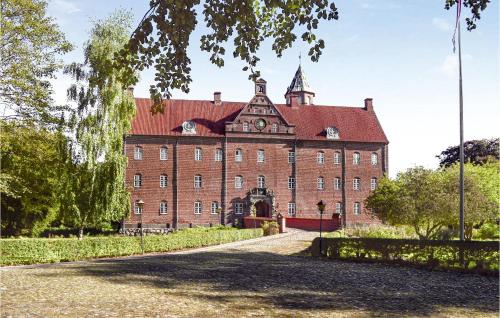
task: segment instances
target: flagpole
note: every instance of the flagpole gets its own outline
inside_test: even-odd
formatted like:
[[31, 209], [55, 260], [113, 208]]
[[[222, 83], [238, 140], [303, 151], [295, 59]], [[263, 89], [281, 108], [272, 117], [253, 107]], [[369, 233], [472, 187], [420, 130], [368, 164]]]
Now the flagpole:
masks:
[[464, 147], [463, 110], [463, 101], [462, 78], [462, 70], [461, 47], [461, 34], [460, 19], [458, 22], [458, 48], [459, 70], [459, 94], [460, 132], [460, 152], [459, 156], [460, 164], [460, 209], [460, 241], [464, 241]]

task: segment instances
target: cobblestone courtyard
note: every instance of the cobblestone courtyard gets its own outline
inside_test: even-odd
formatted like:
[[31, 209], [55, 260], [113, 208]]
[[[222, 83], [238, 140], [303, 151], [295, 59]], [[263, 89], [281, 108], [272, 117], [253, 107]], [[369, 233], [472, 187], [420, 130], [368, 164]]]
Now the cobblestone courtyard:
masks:
[[498, 278], [456, 273], [437, 272], [392, 266], [331, 261], [298, 256], [316, 234], [301, 232], [177, 253], [73, 263], [1, 269], [1, 317], [338, 317], [406, 316], [469, 317], [498, 317]]

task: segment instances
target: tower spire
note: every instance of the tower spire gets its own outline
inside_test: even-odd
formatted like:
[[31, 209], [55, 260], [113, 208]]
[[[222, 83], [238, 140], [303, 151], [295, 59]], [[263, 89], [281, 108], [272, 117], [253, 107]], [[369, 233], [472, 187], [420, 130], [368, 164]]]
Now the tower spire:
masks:
[[299, 56], [299, 65], [292, 80], [290, 85], [287, 89], [285, 96], [288, 105], [308, 105], [313, 104], [313, 98], [315, 95], [310, 87], [305, 75], [301, 67], [301, 53]]

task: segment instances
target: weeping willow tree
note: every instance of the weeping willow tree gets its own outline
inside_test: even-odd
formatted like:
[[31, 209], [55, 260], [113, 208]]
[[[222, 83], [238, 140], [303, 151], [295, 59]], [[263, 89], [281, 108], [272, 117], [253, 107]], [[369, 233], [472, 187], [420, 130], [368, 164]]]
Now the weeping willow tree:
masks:
[[95, 22], [89, 38], [84, 47], [85, 63], [74, 63], [65, 67], [65, 73], [71, 75], [75, 81], [68, 90], [68, 98], [77, 104], [69, 124], [74, 128], [74, 139], [70, 146], [71, 157], [68, 161], [68, 175], [65, 179], [67, 183], [63, 197], [64, 204], [61, 211], [64, 222], [80, 229], [80, 237], [82, 237], [84, 227], [97, 226], [105, 222], [118, 221], [129, 212], [129, 195], [125, 185], [126, 158], [123, 154], [123, 136], [129, 131], [131, 122], [135, 112], [133, 97], [125, 89], [137, 81], [136, 77], [124, 77], [120, 68], [114, 67], [113, 56], [127, 43], [130, 33], [131, 16], [128, 12], [118, 11], [106, 19]]

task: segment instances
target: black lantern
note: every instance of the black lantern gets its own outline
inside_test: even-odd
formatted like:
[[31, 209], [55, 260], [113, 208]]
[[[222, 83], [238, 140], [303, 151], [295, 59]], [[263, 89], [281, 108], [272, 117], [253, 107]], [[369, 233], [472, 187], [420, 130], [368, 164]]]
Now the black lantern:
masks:
[[320, 240], [319, 245], [320, 255], [322, 252], [322, 216], [326, 206], [326, 203], [321, 200], [317, 203], [317, 206], [320, 213]]

